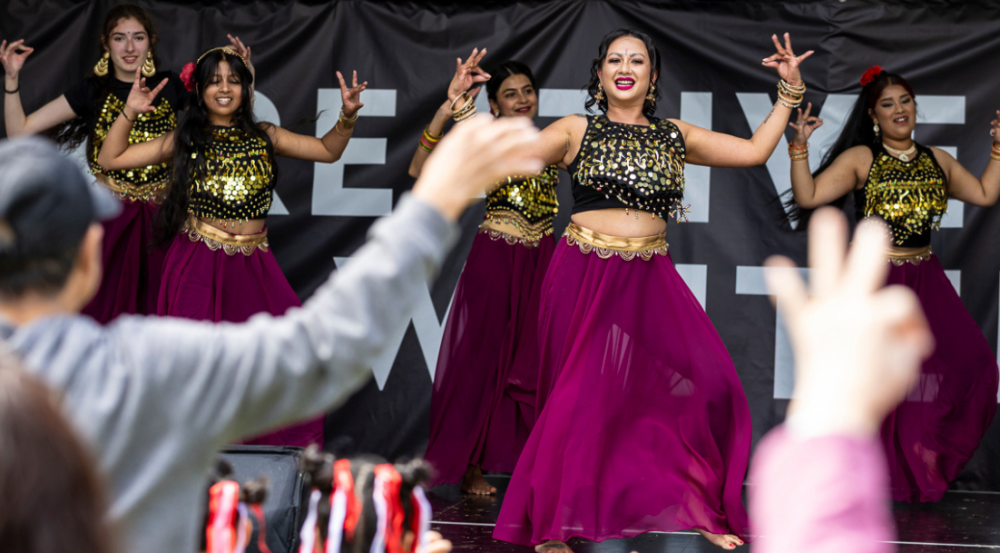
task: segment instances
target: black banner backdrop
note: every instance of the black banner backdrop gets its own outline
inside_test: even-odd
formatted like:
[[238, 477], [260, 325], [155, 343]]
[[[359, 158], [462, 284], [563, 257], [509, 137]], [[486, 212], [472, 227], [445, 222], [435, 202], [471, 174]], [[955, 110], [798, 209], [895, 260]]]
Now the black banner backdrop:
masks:
[[[208, 47], [223, 44], [229, 32], [251, 45], [258, 76], [258, 116], [305, 133], [322, 133], [334, 123], [340, 99], [335, 72], [355, 69], [370, 86], [362, 98], [366, 105], [345, 159], [333, 166], [283, 159], [278, 194], [282, 202], [269, 219], [273, 249], [291, 284], [304, 299], [360, 245], [376, 215], [384, 214], [413, 183], [405, 172], [421, 131], [441, 103], [457, 57], [465, 58], [473, 47], [488, 47], [484, 66], [513, 57], [533, 67], [540, 84], [542, 127], [558, 116], [583, 111], [581, 92], [600, 38], [615, 27], [634, 27], [652, 35], [664, 56], [660, 117], [678, 117], [715, 130], [748, 138], [774, 102], [777, 76], [759, 62], [773, 51], [769, 35], [790, 31], [796, 51], [817, 50], [802, 68], [810, 100], [827, 123], [813, 138], [813, 154], [832, 142], [859, 88], [857, 82], [864, 69], [876, 63], [906, 76], [916, 88], [920, 116], [915, 139], [926, 144], [948, 147], [972, 173], [982, 172], [989, 155], [988, 123], [1000, 106], [994, 59], [1000, 48], [1000, 8], [957, 3], [880, 2], [861, 0], [810, 2], [614, 2], [564, 0], [552, 2], [492, 3], [485, 5], [368, 2], [300, 3], [269, 1], [201, 3], [142, 1], [158, 24], [159, 54], [166, 67], [177, 71]], [[688, 168], [688, 199], [693, 205], [692, 223], [669, 226], [668, 237], [675, 262], [703, 304], [731, 353], [750, 402], [755, 440], [783, 419], [791, 384], [787, 345], [761, 284], [760, 267], [768, 254], [783, 253], [804, 262], [805, 237], [786, 228], [777, 195], [790, 187], [783, 141], [767, 166], [741, 170]], [[378, 377], [327, 420], [328, 449], [341, 453], [368, 451], [391, 457], [419, 454], [426, 443], [432, 373], [444, 317], [483, 209], [478, 205], [462, 219], [465, 234], [398, 347], [374, 367]], [[36, 49], [21, 74], [21, 97], [29, 112], [61, 94], [97, 61], [100, 24], [112, 1], [7, 0], [0, 18], [0, 39], [24, 38]], [[932, 244], [990, 344], [996, 349], [1000, 263], [994, 238], [1000, 234], [1000, 211], [953, 204], [945, 227], [935, 237]], [[995, 423], [960, 481], [961, 486], [1000, 490], [1000, 427]], [[560, 198], [569, 206], [568, 181], [564, 176]], [[561, 232], [569, 210], [564, 208], [556, 228]], [[317, 123], [307, 121], [323, 109], [327, 113]]]

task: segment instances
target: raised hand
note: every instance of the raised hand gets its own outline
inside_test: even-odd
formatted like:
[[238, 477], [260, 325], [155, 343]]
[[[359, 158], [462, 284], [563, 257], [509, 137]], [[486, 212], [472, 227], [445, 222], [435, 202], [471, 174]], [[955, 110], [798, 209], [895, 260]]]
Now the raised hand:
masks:
[[1000, 110], [997, 110], [997, 118], [991, 121], [991, 127], [990, 134], [993, 138], [993, 143], [995, 147], [1000, 148]]
[[255, 76], [255, 71], [251, 59], [251, 48], [247, 46], [236, 36], [227, 33], [227, 37], [230, 42], [230, 47], [241, 56], [242, 56], [251, 74]]
[[367, 80], [359, 85], [356, 70], [353, 71], [352, 86], [348, 88], [344, 78], [339, 71], [336, 72], [340, 85], [342, 96], [342, 100], [344, 115], [349, 119], [353, 119], [355, 115], [364, 104], [360, 102], [360, 95], [367, 87]]
[[153, 89], [149, 89], [145, 84], [146, 79], [141, 74], [141, 66], [136, 69], [135, 79], [126, 102], [126, 107], [132, 110], [134, 114], [139, 114], [153, 112], [156, 108], [152, 105], [159, 92], [167, 85], [168, 79], [163, 79], [159, 85]]
[[796, 56], [792, 50], [789, 33], [784, 33], [784, 46], [779, 41], [777, 35], [772, 35], [772, 40], [776, 49], [776, 53], [763, 59], [762, 64], [768, 67], [776, 68], [780, 77], [793, 86], [799, 86], [802, 82], [799, 70], [799, 64], [814, 53], [812, 50], [808, 51], [800, 56]]
[[797, 122], [789, 122], [789, 124], [796, 132], [793, 143], [799, 146], [805, 146], [812, 133], [817, 129], [822, 126], [823, 122], [821, 118], [810, 115], [812, 107], [811, 101], [807, 106], [804, 113], [801, 108], [798, 108], [798, 115]]
[[6, 77], [13, 79], [17, 77], [27, 57], [35, 50], [31, 47], [24, 46], [24, 40], [22, 39], [13, 42], [8, 45], [6, 40], [0, 42], [0, 62], [3, 65]]
[[464, 62], [459, 58], [456, 59], [456, 71], [450, 84], [448, 90], [448, 96], [449, 100], [455, 100], [463, 93], [468, 91], [469, 98], [473, 98], [480, 88], [479, 86], [472, 90], [473, 86], [479, 83], [484, 83], [490, 79], [490, 75], [483, 70], [479, 65], [479, 63], [487, 52], [485, 48], [481, 50], [475, 48], [470, 55], [468, 59]]

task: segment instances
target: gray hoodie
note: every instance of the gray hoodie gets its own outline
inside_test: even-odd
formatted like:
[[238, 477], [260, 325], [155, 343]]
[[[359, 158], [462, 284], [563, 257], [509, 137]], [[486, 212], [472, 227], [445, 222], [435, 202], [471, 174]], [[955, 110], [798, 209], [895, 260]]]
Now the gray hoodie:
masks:
[[303, 305], [280, 318], [261, 313], [244, 324], [214, 324], [180, 319], [126, 316], [103, 328], [83, 315], [45, 318], [17, 328], [0, 320], [0, 334], [23, 356], [31, 370], [62, 394], [65, 413], [88, 443], [110, 488], [111, 510], [122, 552], [188, 553], [196, 551], [204, 482], [215, 453], [223, 446], [241, 438], [315, 416], [338, 406], [371, 377], [368, 363], [386, 347], [386, 338], [408, 323], [417, 299], [423, 294], [457, 237], [457, 228], [429, 206], [412, 197], [402, 198], [394, 215], [381, 219], [371, 229], [368, 242]]

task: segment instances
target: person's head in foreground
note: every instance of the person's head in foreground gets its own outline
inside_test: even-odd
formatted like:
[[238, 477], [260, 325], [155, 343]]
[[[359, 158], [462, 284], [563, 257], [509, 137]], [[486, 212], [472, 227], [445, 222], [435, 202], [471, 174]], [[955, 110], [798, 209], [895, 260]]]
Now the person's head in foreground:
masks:
[[110, 534], [105, 521], [106, 511], [103, 488], [88, 453], [60, 412], [55, 396], [50, 390], [22, 369], [18, 360], [3, 348], [0, 352], [0, 499], [0, 549], [6, 553], [108, 553], [112, 551]]
[[[232, 465], [219, 458], [210, 476], [205, 494], [204, 521], [199, 551], [203, 553], [244, 553], [250, 541], [253, 527], [250, 517], [256, 518], [260, 528], [265, 527], [262, 505], [267, 498], [268, 490], [268, 480], [265, 476], [242, 484], [234, 480]], [[264, 536], [262, 532], [259, 536], [259, 542], [263, 542]]]
[[396, 465], [363, 458], [334, 460], [332, 456], [312, 446], [302, 456], [302, 469], [311, 488], [309, 510], [302, 527], [300, 553], [446, 553], [451, 550], [451, 543], [429, 530], [432, 511], [421, 486], [430, 480], [431, 468], [426, 462], [418, 460]]
[[103, 189], [89, 184], [74, 163], [59, 153], [55, 146], [41, 138], [30, 137], [0, 143], [0, 312], [16, 324], [32, 318], [43, 312], [77, 312], [90, 301], [99, 286], [102, 273], [101, 246], [103, 231], [99, 222], [114, 217], [120, 209], [119, 201]]

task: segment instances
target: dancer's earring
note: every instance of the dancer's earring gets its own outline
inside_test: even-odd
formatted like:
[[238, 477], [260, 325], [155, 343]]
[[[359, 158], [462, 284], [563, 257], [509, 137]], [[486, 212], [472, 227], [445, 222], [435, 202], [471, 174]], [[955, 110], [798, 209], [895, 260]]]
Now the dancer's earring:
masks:
[[880, 132], [880, 128], [878, 123], [877, 120], [874, 124], [873, 129], [875, 134], [878, 135]]
[[96, 76], [101, 77], [107, 75], [109, 67], [109, 53], [105, 52], [95, 66], [93, 70]]
[[655, 84], [651, 84], [648, 92], [645, 98], [646, 100], [651, 102], [655, 102], [655, 98], [654, 94], [655, 90]]
[[599, 81], [598, 86], [598, 91], [594, 96], [595, 100], [599, 102], [604, 101], [605, 97], [602, 85]]
[[156, 69], [151, 51], [147, 53], [146, 59], [142, 66], [142, 75], [148, 78], [154, 76], [156, 73]]

